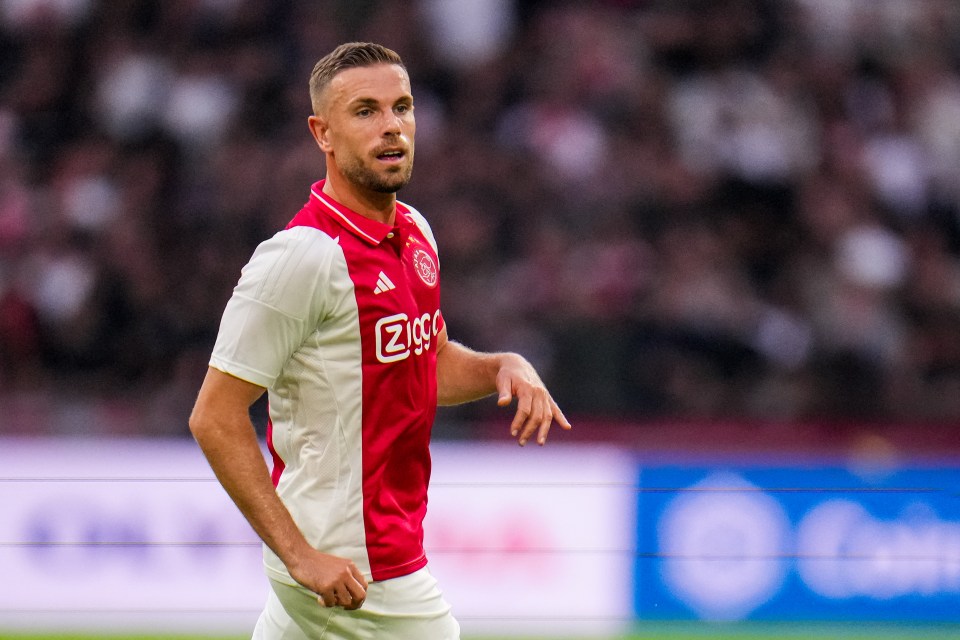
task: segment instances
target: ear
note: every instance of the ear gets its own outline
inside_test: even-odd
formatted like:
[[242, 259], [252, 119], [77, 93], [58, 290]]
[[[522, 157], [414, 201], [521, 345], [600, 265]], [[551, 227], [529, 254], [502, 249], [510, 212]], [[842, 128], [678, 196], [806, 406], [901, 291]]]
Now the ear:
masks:
[[332, 149], [328, 134], [329, 128], [325, 119], [315, 115], [308, 116], [308, 126], [312, 135], [323, 153], [329, 153]]

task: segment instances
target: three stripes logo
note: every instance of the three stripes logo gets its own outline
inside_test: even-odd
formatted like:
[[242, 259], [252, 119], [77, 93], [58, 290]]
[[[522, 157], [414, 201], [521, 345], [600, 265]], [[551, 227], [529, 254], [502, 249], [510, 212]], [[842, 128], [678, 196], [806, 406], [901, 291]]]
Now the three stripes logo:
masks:
[[380, 271], [376, 287], [374, 289], [374, 294], [377, 295], [395, 289], [396, 285], [389, 279], [383, 271]]

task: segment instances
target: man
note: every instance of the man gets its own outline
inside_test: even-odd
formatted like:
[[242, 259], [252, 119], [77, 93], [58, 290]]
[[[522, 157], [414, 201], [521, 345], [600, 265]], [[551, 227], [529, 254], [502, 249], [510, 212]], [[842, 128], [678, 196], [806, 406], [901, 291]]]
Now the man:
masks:
[[[434, 238], [424, 218], [394, 195], [410, 180], [414, 155], [415, 119], [409, 77], [397, 53], [376, 44], [349, 42], [318, 61], [309, 81], [313, 112], [307, 124], [326, 160], [326, 179], [314, 185], [307, 203], [285, 229], [257, 247], [226, 307], [209, 368], [190, 419], [190, 428], [221, 483], [264, 542], [265, 567], [273, 587], [253, 635], [257, 639], [351, 638], [442, 640], [459, 638], [459, 627], [426, 567], [422, 528], [430, 469], [428, 443], [436, 406], [471, 401], [497, 392], [501, 407], [518, 400], [510, 430], [522, 446], [532, 438], [544, 445], [552, 422], [571, 428], [530, 364], [516, 353], [480, 354], [450, 340], [439, 307], [439, 265]], [[272, 475], [261, 456], [248, 407], [269, 389], [268, 446], [274, 461]]]

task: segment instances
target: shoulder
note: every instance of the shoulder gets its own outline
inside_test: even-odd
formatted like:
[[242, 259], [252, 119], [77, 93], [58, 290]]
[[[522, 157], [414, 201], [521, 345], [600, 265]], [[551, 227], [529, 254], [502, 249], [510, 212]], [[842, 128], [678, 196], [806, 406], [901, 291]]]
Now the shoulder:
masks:
[[407, 213], [414, 222], [431, 245], [435, 252], [438, 252], [437, 242], [428, 221], [418, 210], [406, 203], [401, 202], [400, 204], [406, 209]]
[[250, 262], [270, 263], [275, 267], [295, 269], [301, 266], [317, 266], [322, 262], [326, 262], [334, 255], [340, 253], [339, 237], [332, 237], [324, 231], [311, 227], [299, 226], [282, 230], [258, 245]]
[[283, 230], [258, 245], [250, 260], [243, 269], [238, 290], [269, 304], [284, 306], [280, 301], [314, 289], [324, 274], [329, 273], [332, 264], [343, 256], [339, 243], [339, 239], [313, 227], [298, 226]]

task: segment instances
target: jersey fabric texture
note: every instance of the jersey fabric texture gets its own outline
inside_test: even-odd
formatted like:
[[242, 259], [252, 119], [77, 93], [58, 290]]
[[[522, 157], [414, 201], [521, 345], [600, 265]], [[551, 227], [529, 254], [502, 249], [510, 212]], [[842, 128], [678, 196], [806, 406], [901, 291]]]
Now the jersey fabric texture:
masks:
[[[425, 219], [412, 208], [398, 202], [394, 226], [360, 216], [323, 193], [323, 181], [313, 184], [309, 200], [284, 230], [257, 247], [225, 308], [210, 366], [268, 389], [269, 417], [267, 444], [274, 460], [272, 475], [278, 494], [310, 544], [321, 551], [353, 560], [367, 578], [376, 581], [407, 575], [425, 567], [422, 522], [426, 512], [430, 468], [429, 440], [436, 409], [436, 337], [444, 325], [440, 309], [439, 264], [434, 237]], [[269, 577], [287, 584], [294, 584], [282, 562], [264, 546], [264, 559]]]

